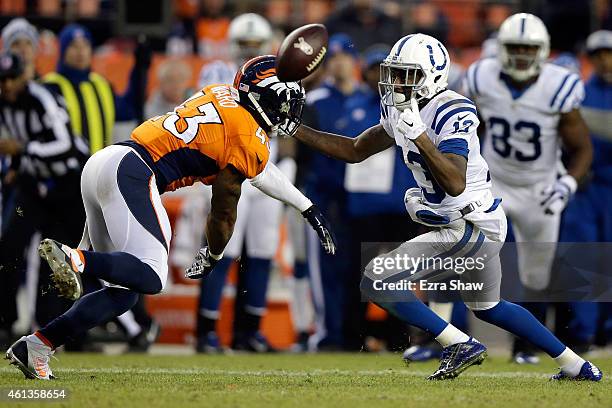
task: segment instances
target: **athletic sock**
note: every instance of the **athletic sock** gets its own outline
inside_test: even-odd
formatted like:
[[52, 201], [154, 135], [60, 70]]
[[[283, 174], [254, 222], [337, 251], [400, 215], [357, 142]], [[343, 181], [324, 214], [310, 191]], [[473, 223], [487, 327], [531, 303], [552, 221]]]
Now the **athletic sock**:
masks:
[[201, 280], [200, 286], [199, 311], [199, 315], [214, 321], [219, 318], [219, 307], [221, 302], [223, 290], [227, 277], [228, 271], [233, 261], [232, 257], [223, 257], [217, 264], [210, 275]]
[[477, 310], [473, 313], [480, 319], [504, 329], [530, 342], [543, 350], [553, 358], [560, 356], [567, 347], [560, 341], [528, 311], [522, 307], [516, 304], [501, 300], [497, 305], [492, 308], [484, 310]]
[[106, 322], [130, 309], [138, 301], [138, 294], [132, 291], [120, 288], [106, 287], [86, 295], [73, 304], [69, 310], [52, 321], [44, 327], [39, 330], [39, 334], [51, 344], [55, 347], [65, 344], [68, 339], [73, 339], [92, 328]]
[[574, 377], [578, 375], [583, 365], [586, 361], [575, 353], [567, 346], [564, 351], [558, 356], [553, 358], [557, 363], [563, 372], [567, 374], [572, 377]]
[[455, 344], [467, 342], [471, 338], [469, 336], [451, 324], [449, 323], [446, 327], [435, 339], [438, 343], [444, 347], [447, 347]]

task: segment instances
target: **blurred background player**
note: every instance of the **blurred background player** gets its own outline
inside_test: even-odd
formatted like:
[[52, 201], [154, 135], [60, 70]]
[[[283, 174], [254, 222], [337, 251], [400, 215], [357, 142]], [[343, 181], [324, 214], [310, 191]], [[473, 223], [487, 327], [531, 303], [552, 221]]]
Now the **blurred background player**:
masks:
[[[4, 232], [0, 240], [0, 263], [2, 267], [3, 289], [0, 321], [2, 329], [10, 335], [12, 326], [17, 319], [16, 294], [25, 266], [26, 249], [33, 235], [37, 231], [75, 245], [80, 239], [86, 215], [80, 197], [80, 176], [82, 167], [88, 157], [87, 144], [71, 133], [68, 115], [59, 98], [42, 85], [30, 78], [31, 73], [26, 73], [24, 64], [19, 56], [9, 52], [0, 54], [0, 123], [9, 136], [0, 140], [0, 156], [11, 156], [12, 166], [18, 172], [15, 180], [16, 192], [15, 205], [5, 223]], [[39, 266], [35, 320], [40, 325], [44, 325], [69, 308], [72, 302], [64, 299], [58, 299], [56, 293], [48, 290], [51, 284], [49, 267], [44, 263]]]
[[[612, 242], [612, 213], [609, 205], [601, 205], [612, 201], [612, 125], [612, 61], [612, 30], [600, 30], [592, 33], [587, 39], [586, 50], [594, 71], [585, 84], [586, 95], [581, 108], [581, 112], [589, 128], [594, 152], [591, 178], [587, 184], [577, 192], [564, 214], [562, 225], [561, 242]], [[612, 337], [611, 323], [612, 313], [610, 303], [572, 302], [570, 306], [572, 317], [568, 323], [560, 326], [564, 329], [563, 337], [578, 349], [588, 350], [594, 342], [603, 347]]]
[[[584, 88], [579, 75], [557, 65], [547, 63], [550, 43], [548, 32], [542, 21], [534, 15], [522, 13], [509, 17], [501, 26], [497, 37], [498, 45], [497, 58], [480, 59], [468, 69], [466, 80], [467, 95], [475, 101], [482, 121], [483, 154], [489, 165], [495, 195], [501, 197], [517, 243], [518, 267], [521, 282], [527, 290], [540, 292], [548, 287], [558, 238], [561, 214], [579, 184], [588, 172], [592, 156], [592, 149], [588, 136], [588, 130], [580, 114], [580, 105], [584, 96]], [[515, 339], [512, 358], [518, 363], [537, 363], [538, 359], [529, 343]], [[524, 304], [542, 323], [546, 318], [546, 305], [541, 295], [527, 293], [526, 298], [534, 301]], [[567, 170], [558, 170], [562, 145], [568, 156]]]
[[[316, 236], [307, 231], [308, 264], [315, 316], [315, 331], [309, 340], [309, 350], [338, 350], [345, 346], [344, 332], [347, 283], [350, 279], [351, 250], [347, 198], [347, 192], [344, 184], [346, 164], [300, 145], [301, 157], [305, 162], [300, 163], [306, 167], [303, 183], [305, 192], [326, 214], [334, 224], [339, 246], [338, 254], [332, 257], [327, 255], [318, 248]], [[367, 92], [366, 86], [360, 82], [358, 72], [358, 54], [352, 39], [345, 33], [335, 33], [329, 39], [328, 53], [324, 64], [325, 76], [321, 85], [307, 93], [305, 119], [307, 124], [323, 131], [345, 134], [352, 120], [347, 110], [347, 101], [352, 97], [364, 97]]]

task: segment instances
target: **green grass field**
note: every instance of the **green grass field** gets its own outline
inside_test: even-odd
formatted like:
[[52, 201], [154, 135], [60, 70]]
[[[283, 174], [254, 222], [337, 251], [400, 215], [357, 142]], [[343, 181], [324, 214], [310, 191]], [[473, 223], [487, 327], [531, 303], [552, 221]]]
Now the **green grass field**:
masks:
[[[609, 376], [599, 383], [551, 382], [547, 377], [556, 372], [553, 362], [547, 359], [542, 365], [526, 367], [510, 364], [505, 357], [489, 357], [482, 366], [470, 368], [454, 381], [432, 382], [424, 378], [436, 368], [435, 362], [404, 366], [399, 355], [347, 354], [285, 355], [178, 356], [65, 354], [58, 355], [59, 361], [52, 361], [52, 367], [58, 379], [52, 382], [27, 380], [14, 368], [7, 365], [0, 367], [0, 388], [5, 392], [7, 388], [67, 388], [70, 394], [66, 401], [54, 403], [50, 406], [91, 407], [267, 407], [355, 408], [360, 407], [453, 407], [569, 407], [612, 407], [612, 382]], [[612, 374], [612, 357], [593, 359], [606, 375]], [[0, 406], [12, 407], [23, 406], [31, 407], [40, 404], [0, 401]]]

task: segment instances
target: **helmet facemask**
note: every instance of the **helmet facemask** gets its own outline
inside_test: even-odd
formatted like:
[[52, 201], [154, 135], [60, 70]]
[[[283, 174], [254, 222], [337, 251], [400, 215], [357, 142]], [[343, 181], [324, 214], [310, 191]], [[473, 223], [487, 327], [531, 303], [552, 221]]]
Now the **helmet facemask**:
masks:
[[408, 63], [397, 63], [385, 61], [380, 66], [380, 70], [379, 93], [383, 104], [389, 106], [393, 106], [402, 111], [410, 106], [410, 100], [413, 98], [418, 101], [426, 97], [428, 93], [425, 84], [426, 77], [423, 69], [420, 64]]
[[546, 58], [548, 52], [544, 49], [546, 45], [539, 43], [516, 43], [504, 42], [500, 44], [499, 55], [502, 65], [502, 70], [516, 81], [522, 82], [538, 75], [542, 64]]
[[262, 94], [253, 90], [247, 94], [249, 99], [257, 114], [265, 124], [264, 126], [271, 136], [293, 136], [302, 122], [302, 113], [305, 102], [304, 91], [300, 84], [296, 83], [294, 84], [300, 88], [289, 87], [289, 83], [285, 83], [287, 88], [280, 91], [279, 96], [286, 98], [279, 104], [277, 98], [272, 98], [264, 96], [266, 92], [271, 90], [263, 90]]

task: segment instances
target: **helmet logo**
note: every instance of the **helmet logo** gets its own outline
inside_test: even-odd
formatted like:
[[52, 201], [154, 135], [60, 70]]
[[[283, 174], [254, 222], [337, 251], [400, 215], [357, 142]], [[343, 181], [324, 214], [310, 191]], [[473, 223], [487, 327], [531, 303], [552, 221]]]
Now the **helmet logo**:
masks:
[[272, 68], [255, 74], [257, 79], [252, 82], [256, 84], [260, 82], [264, 79], [269, 78], [276, 75], [276, 71], [275, 68]]
[[438, 71], [442, 70], [446, 67], [447, 63], [447, 57], [445, 52], [441, 44], [439, 43], [438, 42], [438, 47], [439, 47], [444, 59], [443, 63], [440, 65], [436, 65], [436, 62], [433, 55], [433, 48], [429, 43], [426, 47], [428, 48], [429, 52], [429, 58], [433, 68]]
[[298, 48], [299, 49], [307, 55], [309, 56], [313, 54], [314, 50], [312, 46], [305, 41], [303, 37], [298, 37], [298, 42], [293, 44], [294, 48]]

